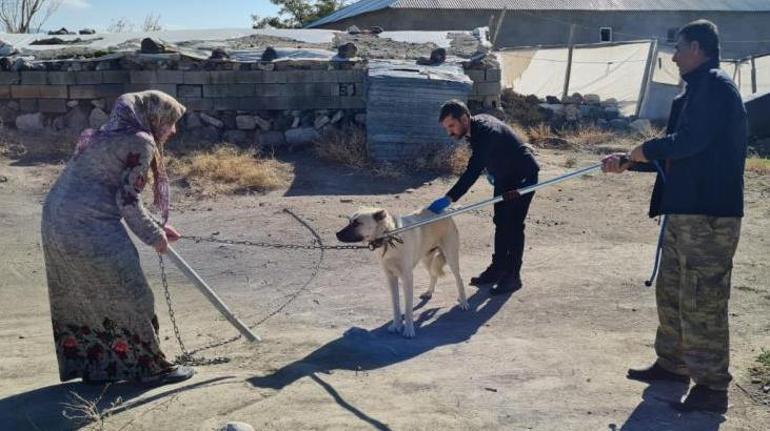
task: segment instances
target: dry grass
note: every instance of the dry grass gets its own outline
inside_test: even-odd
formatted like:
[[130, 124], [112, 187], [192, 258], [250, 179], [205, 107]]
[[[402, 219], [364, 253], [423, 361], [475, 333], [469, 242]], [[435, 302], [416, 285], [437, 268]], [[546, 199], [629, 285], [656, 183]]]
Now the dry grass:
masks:
[[564, 167], [569, 168], [573, 168], [577, 165], [578, 161], [577, 157], [573, 156], [568, 156], [570, 157], [567, 157], [564, 163]]
[[404, 162], [403, 167], [411, 171], [417, 171], [430, 172], [442, 175], [458, 175], [462, 174], [467, 166], [471, 151], [467, 144], [463, 144], [452, 146], [437, 144], [422, 147]]
[[168, 157], [167, 161], [171, 174], [184, 180], [198, 193], [207, 196], [222, 194], [242, 193], [251, 191], [264, 192], [281, 188], [287, 185], [291, 177], [291, 166], [273, 159], [262, 159], [246, 152], [229, 146], [219, 146], [212, 151], [202, 152], [195, 152], [178, 158]]
[[112, 402], [107, 408], [100, 408], [101, 403], [110, 386], [108, 383], [94, 400], [90, 400], [73, 391], [69, 392], [70, 401], [62, 404], [64, 408], [62, 415], [67, 419], [79, 426], [90, 425], [90, 428], [101, 431], [105, 430], [106, 422], [111, 415], [113, 410], [123, 404], [122, 398], [118, 398]]
[[[544, 123], [540, 123], [534, 126], [527, 128], [523, 135], [524, 136], [528, 137], [531, 143], [536, 144], [558, 136], [553, 132], [548, 124]], [[515, 128], [514, 130], [518, 129], [521, 130], [521, 128], [514, 124], [510, 126]]]
[[746, 170], [750, 172], [756, 173], [762, 175], [766, 175], [770, 174], [770, 158], [751, 157], [746, 160]]
[[770, 385], [770, 350], [762, 349], [761, 353], [756, 359], [757, 366], [750, 368], [750, 373], [754, 381], [759, 383], [762, 385]]
[[562, 137], [571, 143], [573, 146], [583, 148], [590, 148], [615, 142], [626, 137], [626, 133], [619, 133], [593, 126], [582, 126], [574, 130], [565, 131], [562, 133]]
[[356, 169], [366, 169], [379, 178], [396, 179], [402, 177], [408, 172], [430, 172], [445, 175], [458, 175], [464, 171], [470, 156], [470, 150], [467, 145], [449, 146], [439, 144], [422, 146], [407, 157], [407, 161], [400, 163], [386, 163], [374, 164], [369, 157], [367, 149], [366, 135], [364, 129], [354, 126], [350, 126], [342, 129], [331, 129], [325, 132], [314, 148], [319, 158], [325, 161]]
[[366, 168], [369, 163], [366, 141], [366, 135], [364, 129], [357, 127], [350, 126], [341, 129], [331, 128], [324, 132], [321, 138], [315, 147], [315, 153], [323, 160], [358, 169]]
[[[660, 135], [661, 131], [654, 128], [649, 132], [642, 134], [635, 132], [624, 132], [605, 129], [590, 125], [584, 125], [574, 129], [563, 129], [555, 131], [547, 124], [543, 123], [526, 128], [526, 136], [532, 145], [543, 148], [584, 150], [601, 153], [624, 152], [647, 139]], [[517, 126], [512, 125], [516, 131]]]

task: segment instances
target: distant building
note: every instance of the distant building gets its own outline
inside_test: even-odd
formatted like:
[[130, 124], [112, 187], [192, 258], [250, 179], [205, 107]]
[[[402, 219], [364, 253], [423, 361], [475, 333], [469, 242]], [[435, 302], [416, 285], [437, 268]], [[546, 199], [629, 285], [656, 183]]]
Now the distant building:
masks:
[[362, 0], [310, 24], [311, 28], [345, 29], [352, 25], [362, 28], [381, 26], [387, 31], [406, 30], [470, 30], [495, 23], [503, 9], [507, 9], [499, 34], [496, 47], [546, 45], [563, 45], [569, 41], [570, 24], [576, 24], [574, 43], [585, 43], [654, 39], [672, 43], [680, 26], [696, 19], [705, 18], [717, 23], [723, 42], [723, 58], [737, 58], [770, 52], [770, 0], [445, 0]]

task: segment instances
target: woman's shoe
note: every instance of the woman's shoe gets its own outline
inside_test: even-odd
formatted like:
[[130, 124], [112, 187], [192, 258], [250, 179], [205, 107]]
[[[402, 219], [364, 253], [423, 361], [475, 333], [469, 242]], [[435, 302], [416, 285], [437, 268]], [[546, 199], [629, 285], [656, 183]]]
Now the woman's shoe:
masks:
[[173, 366], [175, 367], [152, 376], [140, 378], [139, 382], [147, 385], [158, 386], [177, 383], [190, 379], [194, 376], [195, 372], [193, 368], [185, 366]]

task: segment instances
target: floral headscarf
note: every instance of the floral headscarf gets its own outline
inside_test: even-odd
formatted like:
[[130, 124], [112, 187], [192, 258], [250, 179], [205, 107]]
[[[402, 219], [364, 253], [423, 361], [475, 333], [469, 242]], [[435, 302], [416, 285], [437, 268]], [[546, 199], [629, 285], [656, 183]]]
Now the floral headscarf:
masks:
[[167, 94], [159, 91], [152, 90], [136, 93], [128, 93], [119, 97], [116, 101], [108, 121], [97, 130], [87, 129], [80, 136], [75, 152], [75, 157], [79, 156], [96, 141], [106, 142], [115, 137], [128, 135], [141, 134], [155, 142], [155, 154], [151, 164], [154, 180], [154, 204], [161, 212], [164, 225], [168, 219], [169, 213], [169, 182], [163, 158], [163, 146], [162, 137], [167, 137], [169, 131], [184, 115], [186, 108], [175, 99]]

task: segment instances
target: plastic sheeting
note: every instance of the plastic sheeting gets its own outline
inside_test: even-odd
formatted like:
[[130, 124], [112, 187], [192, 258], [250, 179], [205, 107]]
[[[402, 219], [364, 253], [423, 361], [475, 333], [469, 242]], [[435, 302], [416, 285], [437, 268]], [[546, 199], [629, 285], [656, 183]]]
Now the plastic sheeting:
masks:
[[659, 48], [657, 60], [656, 58], [653, 71], [652, 82], [671, 85], [679, 85], [681, 79], [677, 65], [673, 61], [673, 52], [669, 49]]
[[770, 91], [770, 55], [759, 57], [755, 57], [754, 62], [756, 85], [756, 92], [754, 92], [752, 81], [752, 64], [750, 59], [746, 59], [739, 62], [731, 62], [726, 67], [724, 62], [722, 68], [726, 70], [734, 79], [744, 99], [754, 95], [766, 93]]
[[[336, 56], [336, 52], [326, 50], [308, 49], [274, 48], [279, 58], [274, 61], [295, 60], [313, 60], [328, 61]], [[252, 62], [259, 61], [264, 51], [263, 49], [254, 49], [252, 50], [233, 50], [228, 52], [232, 60], [242, 62]]]
[[[618, 100], [621, 111], [626, 115], [635, 114], [652, 43], [646, 41], [595, 47], [579, 46], [574, 48], [570, 83], [568, 93], [597, 94], [603, 99], [613, 98]], [[551, 48], [528, 49], [504, 51], [500, 53], [504, 65], [519, 61], [521, 65], [529, 58], [529, 63], [517, 79], [504, 70], [507, 80], [512, 81], [514, 91], [526, 95], [533, 94], [541, 97], [562, 95], [567, 66], [568, 51], [567, 47]]]
[[370, 65], [367, 80], [367, 140], [371, 157], [378, 161], [388, 161], [401, 160], [414, 157], [422, 145], [451, 144], [451, 140], [437, 121], [441, 105], [446, 101], [453, 98], [466, 101], [472, 89], [472, 82], [465, 74], [459, 63], [450, 61], [440, 66], [422, 66], [406, 61], [372, 61]]

